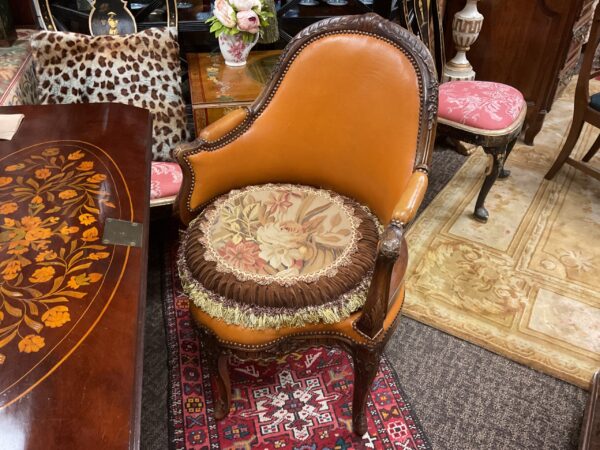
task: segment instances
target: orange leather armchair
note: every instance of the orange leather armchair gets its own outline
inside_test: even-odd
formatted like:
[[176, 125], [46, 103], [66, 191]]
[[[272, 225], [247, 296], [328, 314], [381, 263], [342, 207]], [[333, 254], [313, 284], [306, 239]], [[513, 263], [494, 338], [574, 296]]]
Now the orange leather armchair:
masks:
[[[369, 272], [372, 277], [362, 306], [339, 320], [319, 320], [299, 325], [289, 324], [256, 328], [228, 320], [190, 301], [192, 315], [205, 337], [205, 351], [212, 353], [209, 359], [217, 362], [218, 380], [216, 415], [218, 419], [228, 413], [230, 397], [227, 359], [230, 352], [247, 357], [259, 357], [261, 353], [287, 352], [293, 347], [320, 344], [341, 346], [351, 353], [355, 362], [353, 413], [353, 430], [361, 436], [366, 430], [364, 407], [371, 383], [377, 371], [380, 356], [395, 327], [404, 296], [403, 278], [407, 260], [407, 249], [403, 236], [404, 228], [414, 217], [427, 187], [427, 172], [436, 124], [437, 84], [430, 53], [418, 39], [400, 27], [374, 14], [326, 19], [305, 29], [288, 44], [270, 81], [259, 98], [247, 109], [236, 110], [204, 129], [196, 142], [178, 149], [175, 154], [184, 172], [183, 186], [177, 202], [180, 218], [185, 225], [211, 206], [214, 199], [236, 189], [268, 183], [290, 183], [330, 190], [368, 207], [381, 224], [379, 245], [375, 244]], [[184, 251], [180, 264], [194, 265]], [[196, 239], [187, 234], [187, 246]]]

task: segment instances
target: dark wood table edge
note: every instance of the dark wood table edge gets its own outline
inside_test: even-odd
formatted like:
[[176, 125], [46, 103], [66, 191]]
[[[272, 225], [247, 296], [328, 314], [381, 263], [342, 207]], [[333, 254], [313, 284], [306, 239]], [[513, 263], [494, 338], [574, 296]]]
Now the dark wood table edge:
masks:
[[[152, 156], [152, 148], [148, 147], [146, 154], [146, 184], [145, 189], [144, 204], [149, 205], [143, 210], [145, 211], [143, 221], [144, 225], [141, 252], [142, 262], [140, 270], [142, 275], [140, 282], [138, 315], [137, 320], [138, 326], [138, 330], [136, 338], [136, 356], [134, 376], [134, 403], [132, 406], [131, 421], [132, 427], [129, 448], [133, 450], [140, 448], [141, 438], [141, 423], [143, 378], [144, 340], [147, 293], [148, 256], [149, 242], [150, 212], [149, 206], [150, 202], [151, 168]], [[148, 126], [149, 142], [152, 142], [152, 133], [153, 131], [151, 114], [148, 111]]]
[[586, 410], [584, 415], [580, 438], [579, 450], [600, 450], [600, 368], [594, 375], [591, 382], [590, 396], [587, 403]]

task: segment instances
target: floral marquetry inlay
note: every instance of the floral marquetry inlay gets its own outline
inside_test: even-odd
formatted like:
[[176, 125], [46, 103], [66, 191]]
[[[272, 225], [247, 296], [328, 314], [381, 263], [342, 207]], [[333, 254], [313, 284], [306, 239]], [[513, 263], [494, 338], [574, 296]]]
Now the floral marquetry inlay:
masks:
[[[101, 208], [115, 208], [110, 195], [102, 186], [107, 176], [98, 169], [88, 153], [80, 149], [64, 152], [59, 148], [49, 146], [38, 154], [29, 156], [16, 163], [3, 165], [0, 180], [0, 251], [2, 255], [0, 265], [0, 349], [15, 345], [21, 353], [39, 352], [46, 345], [45, 336], [48, 328], [60, 328], [72, 320], [69, 305], [75, 301], [84, 301], [89, 294], [84, 288], [102, 280], [101, 261], [111, 257], [110, 249], [99, 243], [98, 218]], [[5, 355], [0, 354], [0, 361], [7, 363]]]
[[115, 261], [115, 247], [101, 244], [101, 238], [105, 216], [120, 217], [121, 208], [109, 160], [103, 151], [84, 143], [59, 142], [34, 146], [20, 150], [0, 161], [0, 372], [7, 376], [0, 383], [0, 395], [4, 394], [10, 383], [29, 373], [53, 352], [60, 358], [60, 351], [54, 352], [66, 338], [76, 335], [73, 331], [79, 323], [85, 324], [84, 316], [91, 311], [112, 265]]

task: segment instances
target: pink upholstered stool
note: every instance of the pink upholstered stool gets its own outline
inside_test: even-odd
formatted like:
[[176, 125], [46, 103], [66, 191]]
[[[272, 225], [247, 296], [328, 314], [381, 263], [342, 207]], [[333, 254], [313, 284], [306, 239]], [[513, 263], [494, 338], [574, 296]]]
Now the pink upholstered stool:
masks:
[[439, 86], [438, 132], [458, 140], [482, 146], [485, 152], [493, 157], [492, 171], [485, 178], [475, 206], [474, 218], [486, 223], [490, 215], [484, 205], [486, 197], [497, 178], [506, 178], [511, 173], [504, 169], [504, 163], [514, 146], [522, 128], [526, 113], [526, 103], [521, 92], [510, 86], [498, 83], [481, 81], [450, 81]]
[[151, 171], [151, 182], [150, 203], [151, 207], [173, 204], [174, 200], [180, 189], [182, 181], [182, 174], [181, 169], [178, 163], [170, 162], [152, 162]]

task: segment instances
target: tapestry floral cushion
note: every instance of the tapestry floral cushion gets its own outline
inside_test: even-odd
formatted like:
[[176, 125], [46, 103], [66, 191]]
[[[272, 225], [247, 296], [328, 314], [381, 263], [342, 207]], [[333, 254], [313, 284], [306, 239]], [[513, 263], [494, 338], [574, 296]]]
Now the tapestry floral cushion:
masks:
[[510, 86], [501, 83], [478, 81], [453, 81], [440, 84], [439, 89], [439, 118], [484, 130], [501, 130], [510, 127], [519, 117], [526, 104], [521, 92]]
[[284, 184], [280, 185], [267, 184], [233, 191], [212, 203], [190, 225], [182, 246], [180, 270], [185, 291], [196, 305], [209, 314], [231, 323], [256, 328], [291, 326], [322, 322], [330, 323], [342, 320], [364, 304], [374, 265], [380, 225], [368, 209], [352, 200], [330, 191], [305, 186]]
[[153, 115], [153, 155], [155, 160], [171, 160], [171, 149], [186, 138], [185, 109], [181, 91], [179, 48], [174, 30], [167, 28], [161, 29], [153, 28], [134, 34], [122, 36], [102, 36], [92, 37], [75, 33], [43, 31], [33, 36], [31, 44], [38, 80], [38, 97], [42, 104], [117, 102], [148, 109]]

